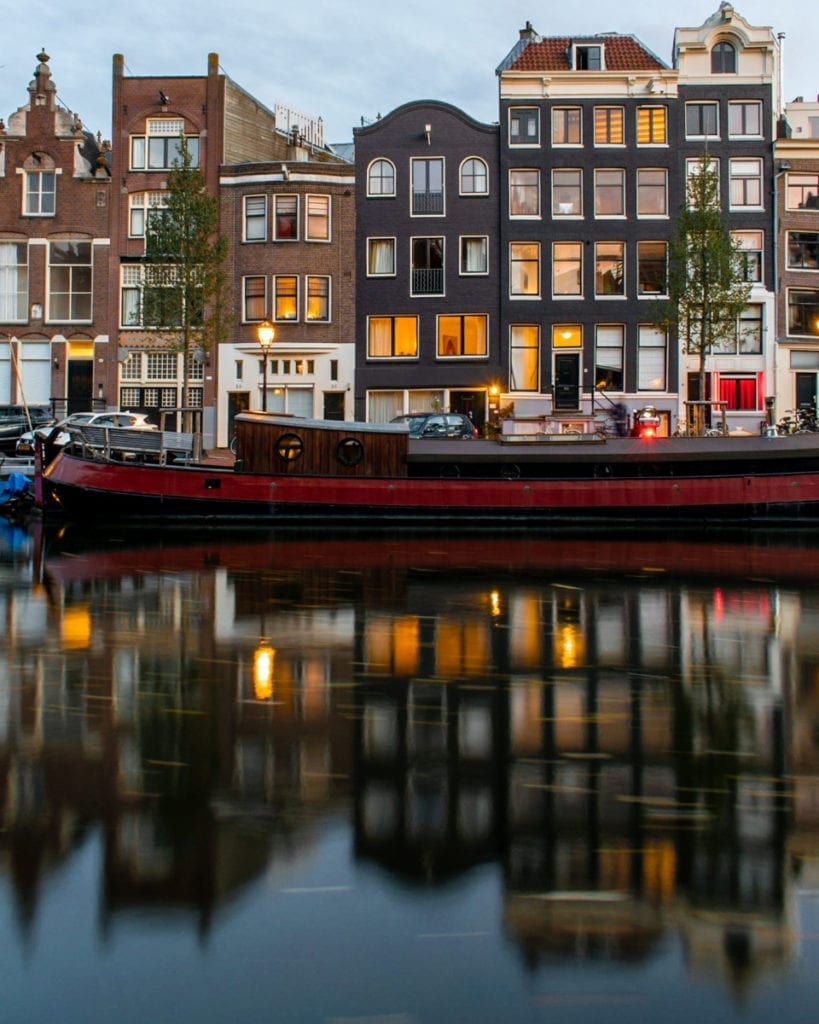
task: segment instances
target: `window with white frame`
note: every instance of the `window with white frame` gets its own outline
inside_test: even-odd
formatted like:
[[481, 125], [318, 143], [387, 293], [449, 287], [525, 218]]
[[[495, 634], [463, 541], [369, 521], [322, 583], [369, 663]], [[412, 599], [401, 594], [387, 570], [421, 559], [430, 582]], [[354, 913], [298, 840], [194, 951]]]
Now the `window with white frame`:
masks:
[[624, 357], [625, 327], [621, 323], [612, 325], [600, 325], [596, 326], [595, 349], [595, 387], [606, 391], [621, 392], [624, 388]]
[[730, 336], [721, 338], [713, 344], [713, 351], [716, 354], [745, 355], [759, 355], [762, 351], [762, 304], [749, 304], [742, 312], [737, 321], [735, 332]]
[[143, 353], [139, 351], [131, 351], [121, 365], [120, 372], [120, 376], [123, 381], [138, 381], [142, 379], [143, 369]]
[[554, 242], [552, 248], [552, 291], [554, 296], [582, 296], [582, 262], [583, 246], [581, 242]]
[[725, 411], [754, 411], [760, 409], [758, 394], [758, 382], [756, 374], [719, 374], [718, 395], [720, 401], [725, 403]]
[[509, 111], [509, 146], [538, 146], [540, 142], [540, 110], [536, 107], [511, 107]]
[[539, 388], [540, 342], [540, 326], [536, 324], [511, 324], [510, 329], [510, 390], [518, 392], [537, 392]]
[[594, 146], [602, 146], [623, 145], [625, 141], [624, 134], [624, 108], [617, 106], [594, 106]]
[[582, 217], [583, 213], [582, 194], [582, 169], [555, 168], [552, 172], [552, 217]]
[[538, 169], [527, 169], [511, 168], [509, 172], [509, 211], [510, 217], [535, 218], [540, 216], [540, 177]]
[[667, 275], [668, 243], [663, 241], [644, 240], [637, 242], [638, 296], [658, 297], [667, 294]]
[[483, 357], [487, 355], [487, 329], [488, 317], [483, 314], [468, 314], [464, 315], [441, 315], [437, 317], [438, 328], [437, 355], [444, 358], [451, 357]]
[[418, 319], [414, 316], [370, 316], [367, 323], [368, 341], [367, 356], [372, 359], [391, 358], [418, 358]]
[[762, 102], [757, 100], [738, 100], [728, 102], [728, 130], [729, 138], [752, 138], [757, 139], [763, 137], [762, 118]]
[[395, 168], [391, 161], [384, 158], [379, 158], [372, 161], [367, 171], [367, 196], [372, 197], [391, 197], [396, 195], [396, 179]]
[[511, 242], [509, 250], [509, 258], [510, 296], [514, 298], [536, 298], [540, 296], [540, 244], [536, 242]]
[[327, 276], [308, 276], [306, 280], [306, 302], [305, 319], [309, 322], [330, 322], [330, 296], [331, 278]]
[[460, 275], [488, 275], [488, 236], [461, 236], [460, 241]]
[[819, 337], [819, 289], [797, 288], [789, 288], [787, 294], [788, 324], [788, 336], [801, 336], [814, 338]]
[[637, 202], [637, 216], [642, 217], [668, 217], [668, 172], [666, 168], [638, 168], [636, 174]]
[[582, 107], [554, 107], [551, 113], [552, 135], [552, 146], [578, 146], [582, 144]]
[[573, 65], [576, 70], [583, 70], [596, 71], [605, 69], [604, 54], [604, 49], [601, 45], [595, 44], [574, 44], [574, 60]]
[[600, 297], [625, 297], [625, 243], [617, 241], [610, 242], [595, 242], [595, 296]]
[[686, 130], [686, 139], [696, 139], [719, 138], [718, 105], [716, 101], [687, 102], [685, 106]]
[[667, 107], [659, 105], [641, 106], [637, 108], [637, 146], [663, 145], [667, 144]]
[[[151, 265], [149, 275], [141, 264], [123, 264], [120, 271], [120, 322], [122, 327], [165, 328], [180, 327], [183, 318], [182, 299], [180, 291], [176, 286], [176, 268], [172, 265]], [[194, 319], [201, 319], [204, 305], [194, 313]]]
[[192, 167], [199, 167], [199, 137], [195, 135], [184, 136], [184, 121], [180, 119], [148, 119], [145, 135], [132, 135], [130, 139], [131, 170], [170, 170], [180, 159], [183, 135], [185, 140]]
[[169, 381], [178, 379], [179, 371], [179, 354], [165, 351], [146, 352], [146, 379], [150, 381]]
[[24, 187], [24, 203], [23, 208], [25, 216], [54, 216], [56, 209], [56, 171], [28, 171], [23, 175]]
[[786, 208], [790, 210], [808, 210], [819, 211], [819, 174], [813, 173], [803, 173], [789, 172], [786, 179]]
[[463, 161], [460, 170], [460, 194], [465, 195], [488, 195], [488, 170], [486, 162], [482, 159], [477, 157], [470, 157]]
[[17, 323], [26, 321], [28, 314], [28, 247], [26, 243], [0, 241], [0, 323]]
[[129, 196], [129, 237], [141, 238], [145, 236], [147, 228], [156, 217], [161, 217], [167, 208], [167, 193], [159, 191], [134, 193]]
[[306, 200], [307, 215], [306, 234], [306, 240], [328, 242], [331, 237], [331, 224], [330, 220], [331, 206], [331, 200], [329, 195], [307, 195]]
[[621, 169], [595, 169], [595, 216], [599, 218], [610, 217], [625, 217], [625, 171]]
[[263, 241], [267, 240], [267, 197], [263, 195], [244, 196], [243, 240], [247, 242]]
[[367, 243], [367, 276], [376, 277], [394, 277], [396, 272], [395, 253], [395, 238], [368, 238]]
[[730, 159], [729, 165], [730, 181], [730, 205], [732, 209], [745, 208], [762, 209], [762, 162], [761, 158], [739, 159]]
[[423, 216], [440, 215], [444, 213], [445, 205], [444, 176], [444, 158], [411, 158], [411, 212], [413, 216]]
[[48, 322], [91, 322], [93, 313], [92, 244], [87, 241], [64, 240], [49, 242], [49, 279]]
[[[788, 231], [786, 245], [786, 264], [788, 269], [803, 270], [819, 270], [819, 231]], [[2, 273], [2, 254], [0, 250], [0, 273]]]
[[756, 231], [731, 231], [731, 237], [739, 252], [742, 276], [743, 280], [749, 282], [760, 282], [762, 278], [762, 264], [764, 237], [764, 232]]
[[410, 291], [412, 295], [444, 295], [444, 239], [441, 235], [431, 237], [415, 237], [410, 240], [411, 264]]
[[639, 391], [662, 391], [666, 390], [667, 340], [665, 332], [653, 326], [644, 324], [638, 326], [638, 366], [637, 385]]
[[711, 53], [711, 71], [715, 74], [732, 74], [736, 73], [736, 49], [730, 42], [724, 41], [720, 41], [713, 46]]
[[274, 227], [273, 236], [275, 241], [293, 241], [299, 238], [298, 222], [298, 196], [289, 194], [278, 194], [273, 196], [273, 221]]
[[298, 290], [298, 277], [294, 275], [278, 275], [273, 278], [273, 308], [275, 321], [294, 322], [298, 320], [298, 309], [299, 305]]
[[243, 277], [243, 322], [259, 322], [265, 320], [267, 313], [267, 278], [263, 274]]
[[696, 203], [696, 195], [692, 195], [692, 184], [694, 184], [693, 192], [696, 193], [696, 179], [704, 173], [716, 175], [716, 182], [717, 194], [719, 194], [719, 185], [720, 163], [719, 159], [712, 158], [705, 161], [701, 158], [690, 158], [686, 160], [686, 201], [690, 205], [693, 199]]

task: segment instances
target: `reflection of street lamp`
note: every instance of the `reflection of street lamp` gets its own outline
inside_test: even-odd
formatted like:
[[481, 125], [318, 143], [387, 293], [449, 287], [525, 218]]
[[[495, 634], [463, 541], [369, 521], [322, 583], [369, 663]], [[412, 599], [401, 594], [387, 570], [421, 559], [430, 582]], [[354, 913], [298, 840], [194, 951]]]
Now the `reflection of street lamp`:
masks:
[[254, 694], [257, 700], [268, 700], [272, 696], [273, 686], [275, 651], [266, 640], [261, 639], [258, 647], [254, 650], [253, 661], [253, 678]]
[[262, 402], [262, 410], [267, 412], [267, 385], [268, 363], [268, 354], [275, 338], [275, 330], [272, 324], [268, 321], [263, 321], [257, 328], [258, 339], [263, 355], [263, 379]]

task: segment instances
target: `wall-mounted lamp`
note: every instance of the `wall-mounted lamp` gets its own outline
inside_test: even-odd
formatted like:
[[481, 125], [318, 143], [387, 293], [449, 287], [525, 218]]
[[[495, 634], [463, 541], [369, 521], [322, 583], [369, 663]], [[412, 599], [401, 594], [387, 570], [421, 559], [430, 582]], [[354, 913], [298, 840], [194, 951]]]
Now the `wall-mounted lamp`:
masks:
[[777, 172], [781, 174], [791, 169], [792, 165], [789, 161], [781, 161], [777, 166]]
[[55, 369], [59, 369], [59, 360], [57, 356], [54, 356], [53, 361], [53, 365]]
[[426, 139], [428, 145], [431, 145], [431, 137], [432, 127], [430, 123], [426, 123], [424, 127], [424, 136]]

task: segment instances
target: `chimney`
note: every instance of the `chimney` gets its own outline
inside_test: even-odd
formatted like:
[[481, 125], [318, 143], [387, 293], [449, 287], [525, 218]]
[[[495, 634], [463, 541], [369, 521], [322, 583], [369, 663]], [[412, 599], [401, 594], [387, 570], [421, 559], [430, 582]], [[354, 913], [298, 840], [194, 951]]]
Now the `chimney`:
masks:
[[524, 28], [519, 31], [520, 41], [533, 42], [537, 40], [537, 34], [533, 28], [531, 22], [527, 20]]

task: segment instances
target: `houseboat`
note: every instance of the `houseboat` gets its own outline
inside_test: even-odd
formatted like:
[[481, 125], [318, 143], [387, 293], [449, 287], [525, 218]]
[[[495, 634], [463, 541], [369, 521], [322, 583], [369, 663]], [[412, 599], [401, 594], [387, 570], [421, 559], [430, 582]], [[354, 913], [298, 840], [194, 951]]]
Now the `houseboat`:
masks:
[[718, 520], [751, 523], [779, 520], [819, 524], [819, 435], [676, 438], [607, 438], [594, 434], [566, 435], [530, 434], [473, 440], [412, 439], [405, 425], [310, 420], [281, 415], [249, 412], [236, 416], [236, 459], [222, 466], [200, 458], [174, 434], [173, 447], [166, 445], [162, 432], [107, 432], [101, 437], [78, 431], [67, 445], [35, 475], [36, 501], [45, 512], [83, 520], [187, 522], [193, 520], [301, 525], [344, 521], [347, 525], [449, 523], [460, 528], [539, 523], [581, 524], [607, 520], [653, 522]]

